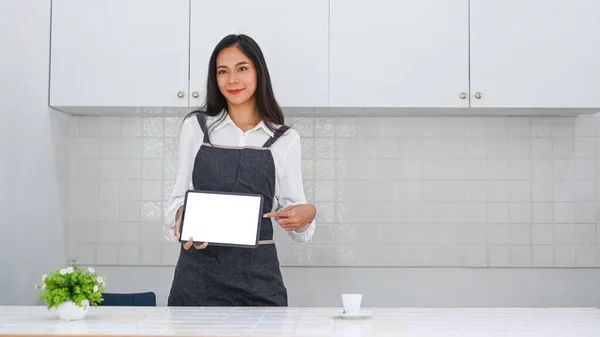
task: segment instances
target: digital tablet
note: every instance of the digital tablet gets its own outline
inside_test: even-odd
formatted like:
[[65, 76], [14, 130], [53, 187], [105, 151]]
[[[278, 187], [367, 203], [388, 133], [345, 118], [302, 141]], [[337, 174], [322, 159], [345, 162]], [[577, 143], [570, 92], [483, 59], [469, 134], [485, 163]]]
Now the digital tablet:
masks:
[[263, 217], [262, 211], [263, 203], [263, 195], [226, 192], [220, 192], [196, 190], [188, 190], [185, 197], [180, 230], [181, 235], [180, 242], [185, 243], [192, 237], [196, 244], [207, 242], [209, 246], [258, 247], [261, 224]]

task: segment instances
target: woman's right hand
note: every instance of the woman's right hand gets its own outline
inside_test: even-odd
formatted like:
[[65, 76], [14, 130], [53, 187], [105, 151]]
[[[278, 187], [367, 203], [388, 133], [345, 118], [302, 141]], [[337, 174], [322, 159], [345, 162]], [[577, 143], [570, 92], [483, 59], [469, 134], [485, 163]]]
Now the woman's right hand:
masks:
[[[174, 232], [175, 236], [178, 241], [180, 240], [180, 226], [182, 214], [183, 207], [180, 207], [177, 212], [177, 220], [175, 225]], [[194, 244], [193, 239], [191, 236], [190, 239], [183, 245], [184, 249], [188, 250], [193, 246], [198, 250], [204, 249], [207, 247], [208, 243], [206, 242], [200, 245], [201, 244]]]

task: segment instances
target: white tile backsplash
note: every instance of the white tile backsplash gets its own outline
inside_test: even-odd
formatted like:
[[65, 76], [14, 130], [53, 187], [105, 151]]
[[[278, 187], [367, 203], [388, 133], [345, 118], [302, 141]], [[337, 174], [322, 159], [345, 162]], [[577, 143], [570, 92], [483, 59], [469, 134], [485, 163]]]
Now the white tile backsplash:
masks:
[[[306, 196], [318, 207], [317, 228], [313, 240], [307, 245], [296, 245], [280, 231], [276, 236], [282, 265], [345, 266], [450, 266], [475, 267], [600, 267], [599, 195], [600, 183], [596, 165], [600, 165], [600, 116], [542, 117], [354, 118], [289, 118], [288, 122], [302, 135], [302, 165]], [[180, 117], [73, 117], [71, 129], [71, 194], [70, 257], [89, 264], [128, 265], [173, 265], [178, 257], [178, 245], [164, 243], [162, 228], [166, 203], [177, 176]]]

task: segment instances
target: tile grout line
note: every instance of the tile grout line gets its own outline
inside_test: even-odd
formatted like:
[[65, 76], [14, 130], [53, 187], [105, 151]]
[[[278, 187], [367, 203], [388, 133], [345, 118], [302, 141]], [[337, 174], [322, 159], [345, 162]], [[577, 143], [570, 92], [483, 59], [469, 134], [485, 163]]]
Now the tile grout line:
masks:
[[532, 144], [532, 127], [531, 118], [527, 116], [528, 135], [529, 149], [528, 153], [529, 161], [529, 199], [530, 221], [529, 228], [530, 242], [531, 252], [530, 250], [531, 267], [533, 268], [535, 267], [534, 256], [533, 236], [534, 216], [533, 190], [533, 177]]

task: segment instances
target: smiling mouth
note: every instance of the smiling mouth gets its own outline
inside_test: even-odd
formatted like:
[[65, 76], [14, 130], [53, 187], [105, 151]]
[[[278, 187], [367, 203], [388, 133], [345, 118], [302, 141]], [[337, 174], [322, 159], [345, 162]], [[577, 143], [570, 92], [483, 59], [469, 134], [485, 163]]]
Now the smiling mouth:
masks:
[[236, 95], [243, 91], [245, 89], [238, 89], [236, 90], [228, 90], [229, 93], [235, 95]]

